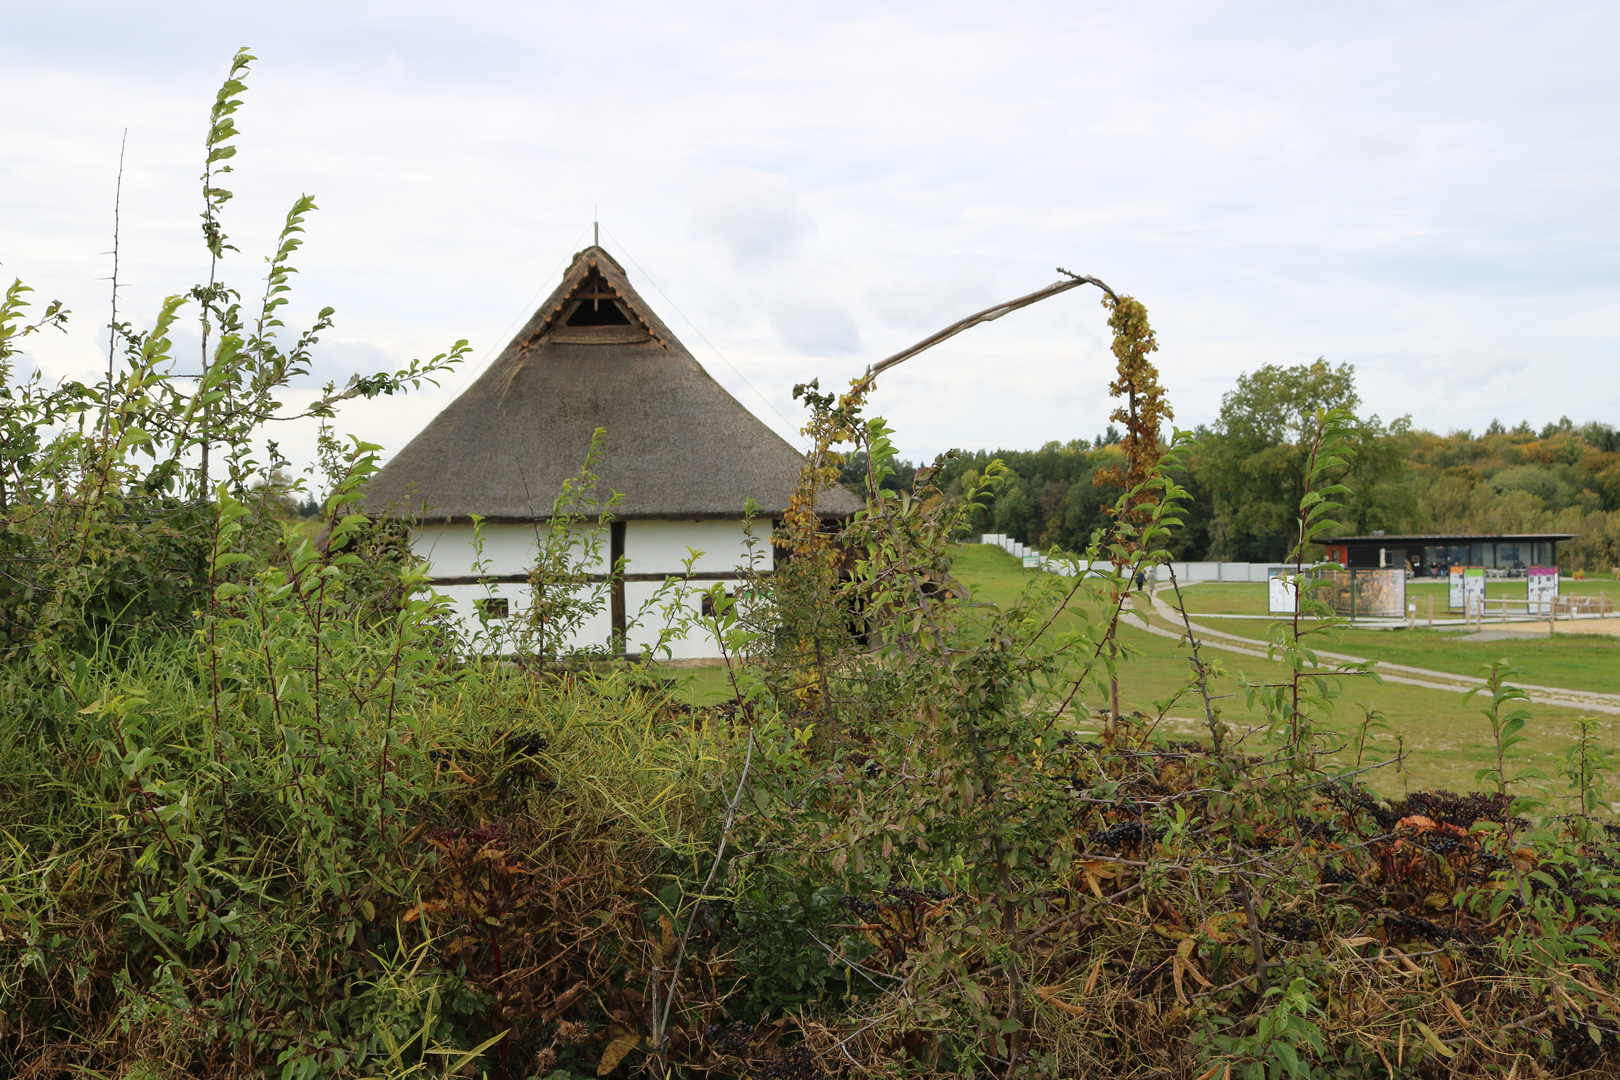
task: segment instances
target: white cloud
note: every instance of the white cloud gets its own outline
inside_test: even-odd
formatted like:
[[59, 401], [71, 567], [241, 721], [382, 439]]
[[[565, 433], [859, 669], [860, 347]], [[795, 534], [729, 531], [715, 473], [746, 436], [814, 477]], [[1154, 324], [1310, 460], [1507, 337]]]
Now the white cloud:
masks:
[[845, 306], [828, 298], [810, 295], [784, 295], [771, 303], [769, 315], [771, 324], [782, 340], [790, 349], [805, 355], [841, 355], [857, 352], [861, 347], [860, 336], [854, 317]]
[[747, 268], [791, 255], [802, 237], [811, 230], [811, 222], [801, 208], [789, 181], [783, 177], [749, 172], [718, 178], [701, 193], [693, 215], [699, 236], [718, 241], [738, 267]]
[[399, 358], [392, 356], [389, 351], [371, 342], [335, 340], [323, 337], [311, 351], [310, 376], [321, 384], [329, 380], [341, 386], [353, 375], [365, 375], [385, 371], [393, 371], [399, 367]]
[[[768, 6], [721, 0], [674, 7], [630, 0], [609, 23], [591, 7], [492, 0], [468, 5], [324, 3], [134, 6], [92, 1], [11, 11], [1, 50], [0, 257], [5, 269], [74, 309], [73, 335], [28, 343], [50, 377], [101, 370], [116, 146], [127, 125], [121, 310], [140, 321], [208, 272], [196, 236], [198, 149], [209, 102], [236, 45], [256, 46], [227, 223], [240, 248], [224, 271], [249, 297], [287, 205], [303, 190], [316, 194], [289, 326], [331, 303], [338, 315], [321, 360], [335, 372], [439, 352], [461, 336], [487, 361], [545, 293], [600, 211], [639, 288], [645, 267], [731, 364], [721, 363], [652, 288], [641, 289], [722, 384], [784, 432], [743, 380], [790, 418], [788, 386], [817, 375], [827, 387], [955, 318], [1051, 281], [1055, 264], [1094, 274], [1149, 304], [1179, 425], [1209, 421], [1239, 371], [1322, 356], [1358, 363], [1369, 408], [1435, 428], [1482, 428], [1497, 414], [1620, 420], [1613, 354], [1620, 329], [1620, 140], [1609, 116], [1620, 78], [1607, 53], [1620, 25], [1614, 5], [1576, 2], [1536, 17], [1514, 4], [1253, 5], [894, 2]], [[885, 379], [881, 405], [908, 453], [926, 455], [955, 444], [1032, 445], [1095, 434], [1108, 412], [1104, 318], [1088, 290], [974, 330]], [[358, 434], [397, 449], [476, 371], [468, 369], [440, 392], [349, 413]]]
[[985, 272], [963, 268], [954, 272], [930, 275], [922, 279], [895, 282], [875, 291], [870, 303], [887, 323], [917, 332], [933, 332], [956, 320], [1005, 300], [993, 276]]

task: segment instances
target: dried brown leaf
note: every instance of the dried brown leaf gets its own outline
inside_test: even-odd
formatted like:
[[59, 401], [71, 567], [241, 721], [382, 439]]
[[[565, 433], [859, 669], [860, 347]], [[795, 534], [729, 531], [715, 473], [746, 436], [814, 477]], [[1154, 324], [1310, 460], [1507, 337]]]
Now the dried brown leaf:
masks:
[[605, 1049], [599, 1061], [596, 1074], [600, 1077], [606, 1076], [614, 1070], [627, 1054], [639, 1044], [642, 1036], [628, 1033], [615, 1038]]

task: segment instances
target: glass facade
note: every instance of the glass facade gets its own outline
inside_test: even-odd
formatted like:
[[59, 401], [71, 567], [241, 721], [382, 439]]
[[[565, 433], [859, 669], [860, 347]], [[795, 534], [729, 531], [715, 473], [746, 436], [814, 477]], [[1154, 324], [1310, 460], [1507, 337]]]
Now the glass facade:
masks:
[[[1413, 572], [1421, 576], [1445, 576], [1451, 566], [1478, 567], [1520, 575], [1531, 566], [1551, 566], [1555, 564], [1556, 550], [1554, 542], [1541, 540], [1504, 540], [1427, 545], [1405, 549], [1401, 553], [1411, 556]], [[1349, 561], [1352, 566], [1378, 566], [1378, 549], [1357, 544]], [[1399, 565], [1401, 559], [1391, 563], [1386, 560], [1385, 565]]]

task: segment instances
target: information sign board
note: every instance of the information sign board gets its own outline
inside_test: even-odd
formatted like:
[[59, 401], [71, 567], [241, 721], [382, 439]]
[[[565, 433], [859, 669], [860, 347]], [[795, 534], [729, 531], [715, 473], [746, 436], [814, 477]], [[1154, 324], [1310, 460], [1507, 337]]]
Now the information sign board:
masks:
[[1449, 573], [1448, 610], [1463, 610], [1466, 604], [1464, 578], [1464, 567], [1460, 565], [1451, 565]]
[[1271, 570], [1268, 579], [1268, 611], [1272, 614], [1292, 614], [1295, 609], [1295, 585], [1287, 570]]
[[1553, 606], [1559, 594], [1559, 573], [1557, 567], [1542, 567], [1534, 566], [1528, 569], [1527, 613], [1535, 615], [1552, 616]]
[[1465, 610], [1470, 614], [1482, 618], [1484, 613], [1486, 575], [1484, 567], [1469, 567], [1464, 571], [1465, 593]]

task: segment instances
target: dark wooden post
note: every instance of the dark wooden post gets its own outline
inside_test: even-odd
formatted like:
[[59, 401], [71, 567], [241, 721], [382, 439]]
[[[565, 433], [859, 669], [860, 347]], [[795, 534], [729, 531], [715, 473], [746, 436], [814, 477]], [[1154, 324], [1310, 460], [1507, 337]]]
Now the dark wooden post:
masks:
[[622, 565], [625, 551], [626, 521], [616, 520], [610, 523], [611, 620], [613, 639], [612, 644], [615, 652], [625, 652], [628, 648], [626, 640], [626, 608], [624, 571]]

